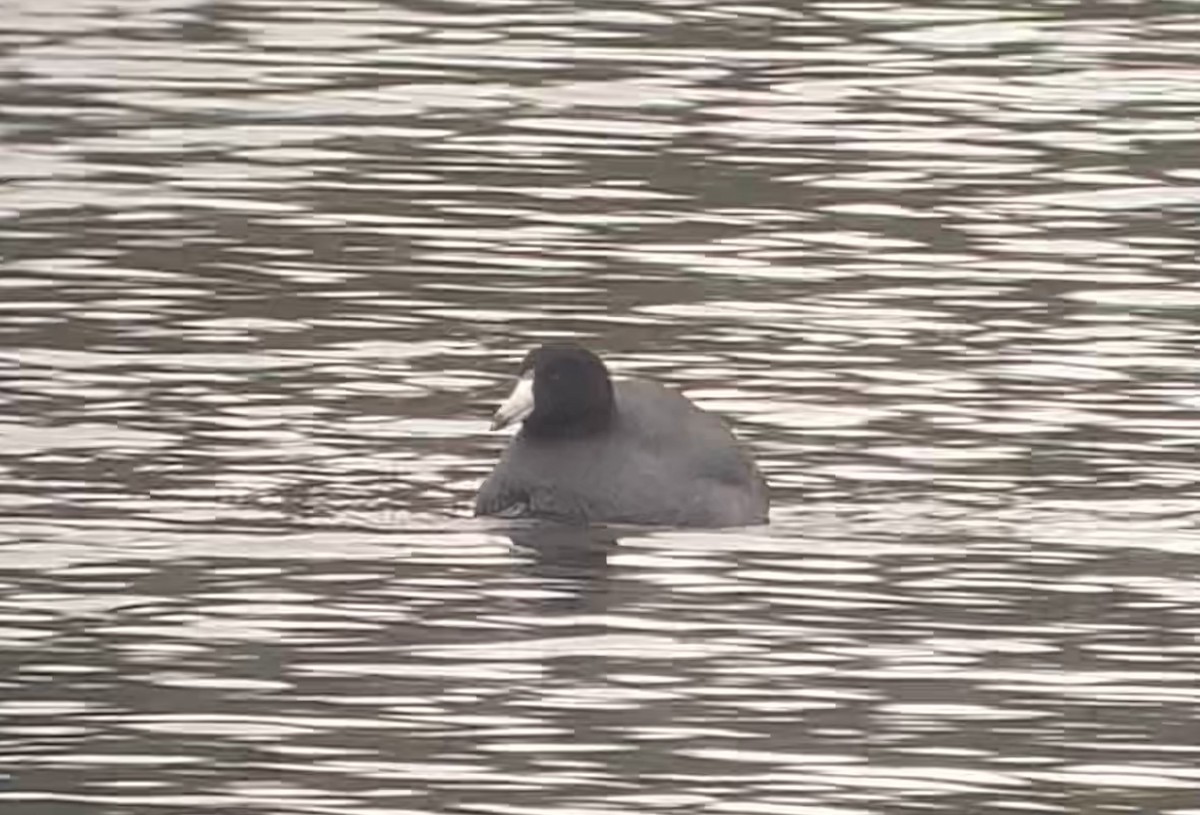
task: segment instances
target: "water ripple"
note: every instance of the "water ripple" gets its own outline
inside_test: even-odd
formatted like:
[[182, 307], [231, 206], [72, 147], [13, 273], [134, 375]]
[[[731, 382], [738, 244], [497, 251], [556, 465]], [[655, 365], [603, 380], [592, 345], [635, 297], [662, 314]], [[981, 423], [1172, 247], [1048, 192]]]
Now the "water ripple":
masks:
[[[302, 813], [823, 813], [1191, 812], [1195, 808], [1198, 502], [1195, 235], [1195, 23], [1183, 8], [943, 7], [886, 2], [811, 6], [644, 2], [606, 8], [509, 0], [477, 4], [95, 2], [72, 0], [10, 7], [0, 42], [3, 89], [0, 291], [0, 633], [5, 741], [0, 802], [13, 815], [202, 809]], [[747, 533], [617, 531], [594, 539], [467, 520], [471, 496], [504, 442], [485, 421], [527, 346], [569, 336], [601, 349], [618, 375], [660, 378], [728, 419], [756, 452], [773, 486], [773, 525]]]

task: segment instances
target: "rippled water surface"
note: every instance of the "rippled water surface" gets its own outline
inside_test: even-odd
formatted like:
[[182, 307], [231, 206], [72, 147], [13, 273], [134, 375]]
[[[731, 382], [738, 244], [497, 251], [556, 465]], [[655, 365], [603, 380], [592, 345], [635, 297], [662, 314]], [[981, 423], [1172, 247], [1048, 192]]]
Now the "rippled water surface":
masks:
[[[139, 815], [200, 812], [341, 815], [696, 813], [787, 815], [1200, 813], [1200, 356], [1200, 161], [1200, 26], [1194, 3], [728, 3], [694, 0], [613, 3], [93, 0], [6, 4], [0, 39], [0, 808], [4, 815]], [[467, 519], [471, 496], [505, 441], [485, 427], [517, 359], [534, 343], [574, 336], [604, 354], [618, 373], [659, 378], [730, 419], [773, 483], [772, 525], [709, 533], [620, 530], [591, 537]]]

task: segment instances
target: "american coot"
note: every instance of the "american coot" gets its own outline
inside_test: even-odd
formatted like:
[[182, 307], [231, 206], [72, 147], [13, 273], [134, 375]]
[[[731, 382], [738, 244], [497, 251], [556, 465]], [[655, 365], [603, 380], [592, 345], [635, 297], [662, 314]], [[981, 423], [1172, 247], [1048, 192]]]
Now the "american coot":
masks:
[[682, 395], [654, 382], [632, 380], [613, 382], [603, 362], [595, 354], [574, 344], [543, 345], [525, 356], [514, 391], [496, 412], [493, 430], [519, 421], [524, 423], [477, 494], [475, 515], [547, 518], [572, 523], [622, 523], [702, 527], [738, 526], [766, 522], [768, 514], [767, 486], [749, 454], [742, 449], [720, 419], [699, 409]]

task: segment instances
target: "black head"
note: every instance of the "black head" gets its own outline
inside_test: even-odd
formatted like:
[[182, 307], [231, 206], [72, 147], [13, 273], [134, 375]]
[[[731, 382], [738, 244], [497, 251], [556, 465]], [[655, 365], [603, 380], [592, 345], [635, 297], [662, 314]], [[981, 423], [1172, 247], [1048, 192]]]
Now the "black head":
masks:
[[606, 428], [611, 422], [614, 412], [613, 386], [606, 366], [595, 354], [579, 346], [571, 344], [549, 344], [538, 347], [527, 354], [520, 367], [520, 379], [512, 395], [497, 412], [495, 426], [501, 426], [524, 418], [524, 434], [536, 437], [563, 437], [588, 435]]

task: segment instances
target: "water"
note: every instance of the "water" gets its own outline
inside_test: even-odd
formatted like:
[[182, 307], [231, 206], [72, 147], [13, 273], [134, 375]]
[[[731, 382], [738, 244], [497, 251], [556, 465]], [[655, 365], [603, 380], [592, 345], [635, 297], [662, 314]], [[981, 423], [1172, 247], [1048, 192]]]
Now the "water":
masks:
[[[374, 813], [847, 815], [1200, 812], [1200, 592], [1197, 212], [1199, 208], [1200, 27], [1189, 4], [978, 4], [637, 2], [618, 4], [117, 1], [8, 4], [0, 37], [0, 253], [0, 809], [6, 815], [189, 813]], [[632, 530], [588, 540], [466, 518], [472, 494], [505, 441], [485, 421], [527, 347], [569, 335], [601, 351], [618, 372], [660, 378], [731, 419], [774, 485], [770, 528], [705, 533]]]

